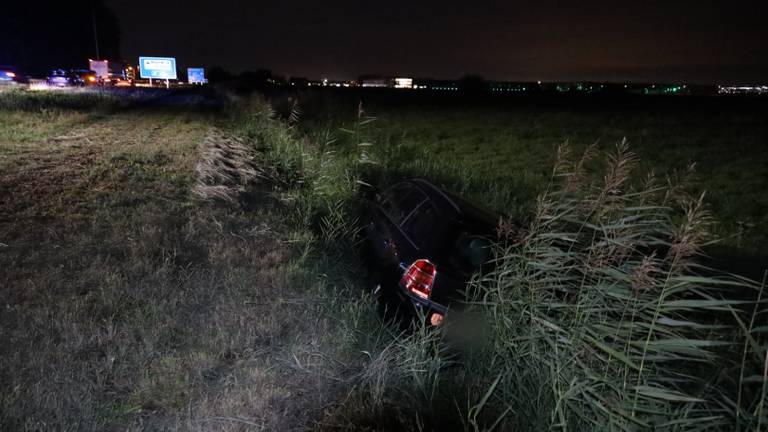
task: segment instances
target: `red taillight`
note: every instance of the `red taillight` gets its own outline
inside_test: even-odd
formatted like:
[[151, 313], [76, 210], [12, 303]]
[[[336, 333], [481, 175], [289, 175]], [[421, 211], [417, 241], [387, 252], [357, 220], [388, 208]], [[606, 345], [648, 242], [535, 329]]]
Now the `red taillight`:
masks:
[[405, 272], [399, 284], [408, 291], [425, 299], [429, 298], [436, 275], [436, 266], [428, 260], [424, 259], [418, 259]]

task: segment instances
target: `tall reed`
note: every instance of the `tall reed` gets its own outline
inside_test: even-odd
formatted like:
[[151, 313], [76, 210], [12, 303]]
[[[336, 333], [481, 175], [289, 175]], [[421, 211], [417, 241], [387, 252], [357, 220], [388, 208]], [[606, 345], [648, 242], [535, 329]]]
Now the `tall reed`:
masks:
[[[623, 140], [606, 159], [604, 176], [591, 182], [583, 170], [596, 153], [592, 147], [574, 161], [566, 144], [560, 147], [550, 183], [538, 200], [535, 213], [524, 241], [499, 245], [496, 269], [480, 278], [474, 303], [487, 308], [494, 345], [493, 362], [501, 372], [501, 384], [495, 394], [497, 405], [511, 409], [510, 422], [523, 429], [554, 428], [568, 430], [694, 430], [731, 428], [737, 411], [727, 403], [732, 384], [724, 373], [739, 362], [729, 354], [750, 329], [740, 332], [731, 316], [743, 316], [742, 307], [750, 303], [743, 292], [756, 293], [757, 284], [747, 280], [715, 274], [696, 263], [711, 223], [703, 196], [693, 197], [669, 184], [662, 186], [652, 176], [638, 187], [630, 185], [637, 158]], [[746, 421], [752, 426], [756, 417]]]

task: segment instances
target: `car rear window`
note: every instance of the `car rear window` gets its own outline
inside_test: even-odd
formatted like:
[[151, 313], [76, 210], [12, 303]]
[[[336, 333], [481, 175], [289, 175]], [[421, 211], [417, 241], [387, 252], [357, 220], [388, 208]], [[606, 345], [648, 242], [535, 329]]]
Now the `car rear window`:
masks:
[[384, 212], [395, 224], [399, 225], [404, 222], [413, 211], [423, 202], [428, 199], [421, 191], [409, 184], [403, 183], [394, 186], [383, 193], [380, 203], [381, 207]]
[[434, 243], [433, 235], [438, 221], [436, 211], [429, 201], [423, 201], [416, 210], [409, 215], [403, 222], [401, 228], [416, 245], [423, 245], [427, 243]]

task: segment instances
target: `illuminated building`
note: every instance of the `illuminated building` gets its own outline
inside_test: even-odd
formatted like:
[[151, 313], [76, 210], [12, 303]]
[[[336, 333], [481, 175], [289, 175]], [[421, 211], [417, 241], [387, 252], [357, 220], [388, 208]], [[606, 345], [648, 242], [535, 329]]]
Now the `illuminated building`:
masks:
[[413, 82], [413, 78], [395, 78], [393, 79], [394, 83], [394, 87], [397, 88], [406, 89], [410, 89], [414, 88]]

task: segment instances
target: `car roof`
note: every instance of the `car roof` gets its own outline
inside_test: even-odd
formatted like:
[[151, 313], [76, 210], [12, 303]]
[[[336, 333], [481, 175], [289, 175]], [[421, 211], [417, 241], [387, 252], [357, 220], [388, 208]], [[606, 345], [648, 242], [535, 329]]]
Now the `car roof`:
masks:
[[494, 228], [498, 223], [500, 216], [494, 212], [482, 208], [466, 200], [443, 189], [424, 179], [418, 178], [406, 180], [418, 187], [435, 204], [456, 214], [460, 220], [474, 224], [482, 225], [488, 228]]

